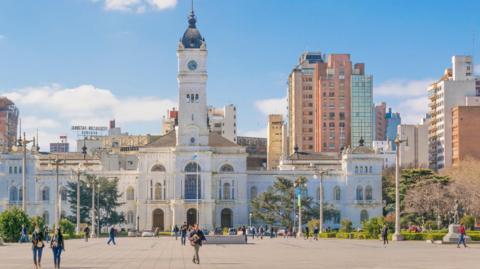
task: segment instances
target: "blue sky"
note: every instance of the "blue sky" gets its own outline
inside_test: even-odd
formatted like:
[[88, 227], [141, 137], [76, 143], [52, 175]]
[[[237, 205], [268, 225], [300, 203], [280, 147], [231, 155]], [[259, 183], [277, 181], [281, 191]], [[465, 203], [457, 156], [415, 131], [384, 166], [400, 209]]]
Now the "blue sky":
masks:
[[[248, 0], [195, 0], [195, 8], [198, 19], [197, 25], [206, 40], [209, 51], [208, 103], [217, 106], [233, 103], [238, 107], [239, 133], [250, 135], [265, 134], [266, 113], [285, 111], [286, 82], [289, 73], [303, 51], [313, 50], [325, 53], [350, 53], [354, 62], [366, 62], [366, 71], [374, 76], [375, 102], [384, 100], [403, 115], [406, 122], [417, 122], [426, 110], [425, 88], [431, 80], [439, 77], [450, 64], [451, 56], [457, 54], [472, 54], [478, 58], [480, 43], [480, 1], [398, 1]], [[124, 130], [133, 133], [159, 133], [162, 119], [166, 109], [177, 102], [176, 61], [176, 46], [186, 27], [191, 0], [47, 0], [43, 1], [3, 0], [0, 4], [0, 94], [13, 98], [20, 108], [26, 130], [31, 133], [38, 127], [43, 144], [62, 134], [69, 134], [69, 125], [77, 123], [88, 123], [106, 125], [108, 119], [115, 117]]]

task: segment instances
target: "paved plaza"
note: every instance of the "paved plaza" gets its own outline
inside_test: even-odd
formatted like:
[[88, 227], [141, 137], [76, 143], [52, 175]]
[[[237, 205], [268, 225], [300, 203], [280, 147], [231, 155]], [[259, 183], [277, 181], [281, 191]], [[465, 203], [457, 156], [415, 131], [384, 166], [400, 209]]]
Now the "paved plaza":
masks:
[[[277, 268], [346, 268], [350, 269], [363, 268], [440, 268], [480, 268], [480, 245], [473, 245], [466, 249], [458, 249], [452, 245], [434, 245], [423, 242], [400, 242], [391, 244], [384, 249], [380, 241], [366, 240], [345, 240], [325, 239], [318, 241], [309, 241], [298, 239], [285, 239], [281, 238], [273, 239], [255, 240], [247, 245], [205, 245], [201, 250], [201, 265], [196, 265], [191, 262], [193, 250], [191, 246], [181, 246], [179, 241], [172, 238], [119, 238], [116, 246], [108, 246], [105, 239], [90, 240], [87, 244], [81, 240], [66, 240], [66, 252], [62, 254], [62, 268], [79, 268], [83, 269], [98, 268], [152, 269], [157, 268], [260, 268], [264, 269]], [[0, 248], [0, 268], [5, 269], [32, 268], [30, 244], [11, 244]], [[44, 251], [43, 268], [53, 268], [51, 249], [47, 248]]]

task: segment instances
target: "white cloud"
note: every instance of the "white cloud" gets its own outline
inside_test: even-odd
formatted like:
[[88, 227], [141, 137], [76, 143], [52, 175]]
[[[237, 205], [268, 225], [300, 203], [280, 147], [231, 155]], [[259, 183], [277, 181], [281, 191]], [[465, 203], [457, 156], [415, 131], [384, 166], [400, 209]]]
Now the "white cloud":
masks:
[[393, 106], [395, 111], [399, 111], [401, 114], [402, 123], [409, 124], [416, 124], [420, 123], [422, 118], [424, 118], [428, 110], [428, 98], [425, 96], [420, 96], [422, 97], [412, 98], [402, 101], [397, 105]]
[[274, 114], [280, 114], [285, 115], [287, 112], [287, 99], [288, 98], [285, 97], [281, 98], [275, 98], [269, 99], [259, 100], [255, 102], [255, 106], [259, 111], [265, 115]]
[[419, 96], [426, 95], [427, 91], [427, 87], [434, 81], [434, 79], [426, 78], [425, 79], [415, 80], [392, 80], [384, 82], [378, 86], [374, 88], [374, 94], [380, 96], [400, 96], [404, 97], [413, 96]]
[[140, 13], [144, 13], [147, 9], [154, 10], [162, 10], [176, 7], [177, 0], [90, 0], [96, 2], [103, 2], [106, 10], [129, 11]]

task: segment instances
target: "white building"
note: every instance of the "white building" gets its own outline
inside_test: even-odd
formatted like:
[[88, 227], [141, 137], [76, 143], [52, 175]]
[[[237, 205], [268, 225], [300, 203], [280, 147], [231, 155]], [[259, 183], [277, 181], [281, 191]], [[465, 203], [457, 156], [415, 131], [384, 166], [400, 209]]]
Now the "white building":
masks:
[[212, 106], [208, 106], [208, 119], [209, 127], [211, 132], [215, 132], [223, 136], [232, 142], [237, 143], [237, 128], [236, 111], [237, 113], [236, 107], [232, 104], [224, 106], [223, 108], [216, 108]]
[[[179, 96], [178, 125], [173, 131], [127, 153], [120, 151], [101, 152], [93, 158], [90, 154], [85, 161], [81, 153], [70, 153], [63, 155], [66, 160], [59, 168], [59, 189], [63, 190], [68, 182], [77, 180], [75, 173], [83, 166], [87, 173], [109, 178], [118, 178], [122, 205], [117, 210], [126, 216], [126, 229], [152, 230], [156, 228], [169, 231], [173, 224], [192, 223], [198, 222], [207, 229], [218, 227], [231, 227], [248, 224], [250, 201], [273, 185], [278, 176], [294, 177], [303, 176], [309, 178], [308, 191], [310, 196], [318, 197], [319, 180], [314, 178], [315, 170], [308, 164], [316, 160], [307, 160], [298, 165], [293, 161], [284, 160], [279, 171], [247, 171], [247, 154], [245, 148], [208, 129], [207, 120], [208, 110], [206, 97], [207, 69], [207, 50], [205, 41], [196, 27], [196, 19], [193, 10], [188, 18], [189, 26], [177, 47]], [[382, 215], [382, 201], [381, 174], [383, 167], [383, 157], [367, 147], [360, 146], [354, 149], [346, 149], [339, 160], [327, 161], [331, 171], [324, 178], [325, 203], [332, 206], [341, 213], [336, 219], [326, 221], [326, 225], [334, 228], [339, 226], [340, 219], [350, 219], [355, 226], [360, 226], [362, 220]], [[55, 155], [35, 152], [29, 158], [27, 187], [28, 193], [28, 214], [45, 216], [49, 223], [53, 223], [55, 203], [55, 166], [51, 164]], [[0, 210], [19, 205], [18, 192], [22, 180], [18, 168], [22, 160], [17, 153], [0, 155]], [[70, 207], [65, 198], [62, 203], [64, 214], [71, 215]]]
[[424, 120], [423, 124], [402, 124], [397, 126], [398, 130], [397, 132], [400, 140], [405, 140], [405, 142], [400, 145], [399, 153], [400, 157], [400, 166], [403, 167], [427, 168], [429, 165], [428, 157], [429, 152], [428, 143], [428, 129], [429, 125], [428, 120]]
[[373, 141], [373, 150], [383, 158], [383, 166], [384, 168], [395, 167], [396, 163], [396, 153], [397, 152], [392, 149], [392, 141], [391, 141], [387, 139], [386, 141]]

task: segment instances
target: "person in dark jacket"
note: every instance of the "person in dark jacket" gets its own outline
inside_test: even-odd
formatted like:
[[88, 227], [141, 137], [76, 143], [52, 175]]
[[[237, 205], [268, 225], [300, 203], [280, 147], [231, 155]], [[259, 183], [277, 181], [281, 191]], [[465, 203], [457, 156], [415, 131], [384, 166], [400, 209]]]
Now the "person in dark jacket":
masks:
[[88, 242], [88, 239], [90, 235], [90, 228], [87, 226], [86, 226], [83, 231], [84, 232], [84, 236], [85, 242]]
[[63, 235], [60, 228], [57, 228], [55, 233], [52, 238], [50, 243], [50, 247], [52, 248], [54, 260], [54, 264], [55, 268], [60, 268], [61, 251], [65, 251], [64, 244], [64, 240]]
[[246, 228], [245, 226], [242, 226], [241, 231], [242, 231], [242, 235], [243, 235], [245, 239], [245, 243], [247, 243], [247, 239]]
[[185, 221], [183, 225], [182, 225], [180, 230], [181, 234], [181, 245], [186, 245], [186, 241], [188, 226], [186, 222]]
[[308, 240], [309, 238], [309, 233], [310, 231], [308, 226], [306, 226], [305, 229], [305, 240]]
[[109, 231], [109, 239], [107, 243], [109, 246], [112, 241], [114, 246], [115, 245], [116, 245], [115, 241], [116, 231], [114, 227], [112, 225]]
[[200, 264], [199, 251], [203, 241], [206, 241], [206, 239], [198, 224], [194, 225], [193, 231], [190, 234], [189, 239], [191, 243], [191, 244], [194, 248], [194, 255], [192, 261], [193, 263]]
[[314, 240], [318, 240], [319, 232], [319, 227], [317, 226], [314, 227], [313, 236], [314, 236]]
[[175, 240], [177, 240], [178, 239], [179, 227], [176, 225], [175, 224], [173, 231], [175, 236]]
[[381, 234], [381, 235], [383, 242], [384, 246], [388, 245], [388, 227], [385, 223], [382, 229]]
[[33, 258], [35, 268], [41, 268], [41, 260], [44, 246], [45, 246], [44, 242], [44, 238], [43, 234], [40, 230], [39, 226], [37, 225], [36, 225], [33, 233], [32, 234], [32, 241], [31, 239], [32, 244]]

